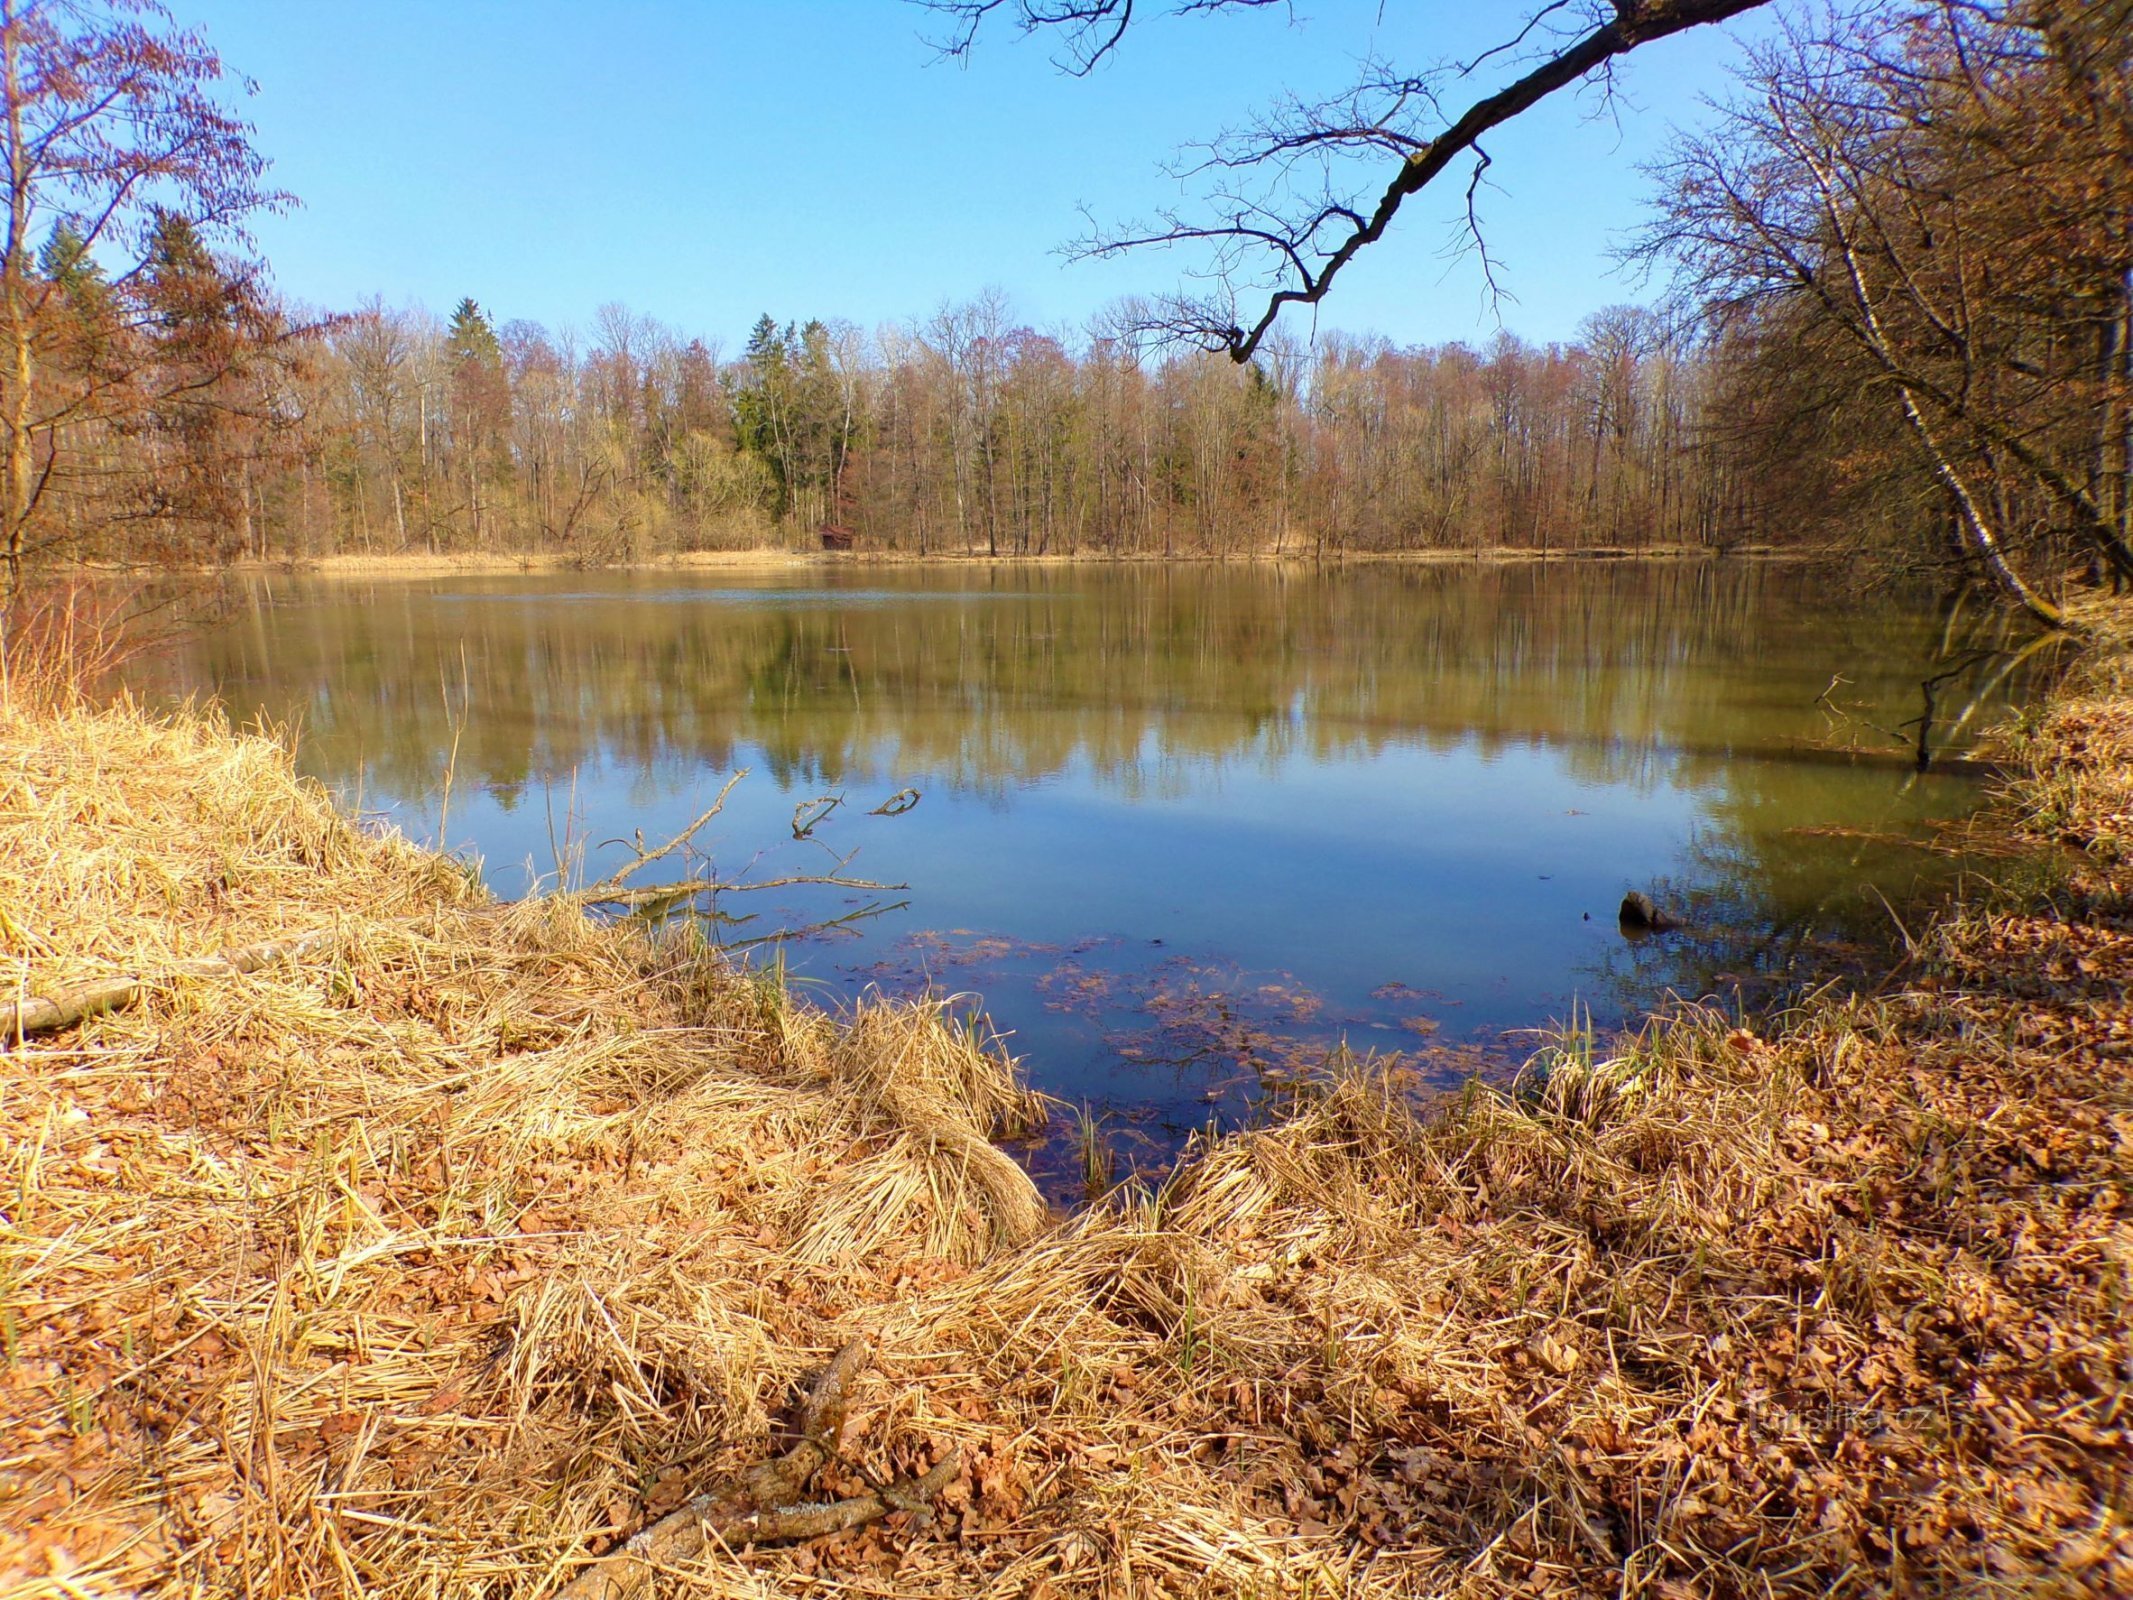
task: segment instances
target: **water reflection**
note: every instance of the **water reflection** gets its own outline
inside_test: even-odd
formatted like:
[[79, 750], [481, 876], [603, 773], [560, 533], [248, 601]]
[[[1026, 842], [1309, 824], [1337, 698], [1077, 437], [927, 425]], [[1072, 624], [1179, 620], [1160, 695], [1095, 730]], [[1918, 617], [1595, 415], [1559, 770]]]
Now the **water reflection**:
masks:
[[[241, 713], [299, 720], [307, 768], [421, 831], [436, 825], [446, 767], [453, 773], [448, 842], [478, 849], [506, 893], [577, 858], [595, 876], [620, 860], [613, 838], [679, 829], [735, 768], [750, 768], [716, 834], [719, 873], [785, 875], [856, 848], [851, 871], [909, 885], [910, 906], [844, 943], [793, 953], [794, 970], [832, 996], [868, 982], [977, 989], [1053, 1091], [1155, 1120], [1157, 1145], [1209, 1111], [1235, 1113], [1291, 1067], [1297, 1042], [1416, 1049], [1440, 1079], [1577, 1003], [1616, 1017], [1670, 988], [1696, 992], [1781, 971], [1806, 946], [1885, 934], [1891, 906], [1942, 888], [1965, 863], [1940, 837], [1978, 798], [1967, 778], [1907, 771], [1907, 744], [1934, 661], [1966, 662], [1938, 691], [1941, 723], [2009, 660], [2010, 640], [1951, 629], [1927, 607], [1831, 605], [1827, 576], [1791, 567], [1581, 565], [1372, 568], [1328, 573], [1204, 567], [815, 570], [693, 584], [672, 574], [321, 584], [260, 581], [178, 667], [183, 687], [212, 686]], [[1613, 909], [1630, 886], [1667, 895], [1692, 930], [1630, 949], [1616, 934]], [[789, 837], [796, 802], [842, 792], [849, 804], [809, 841]], [[1965, 725], [1971, 734], [2022, 693], [2041, 656], [1999, 680]], [[796, 894], [769, 913], [808, 921], [852, 907], [852, 896]], [[924, 798], [901, 817], [864, 814], [906, 786]]]

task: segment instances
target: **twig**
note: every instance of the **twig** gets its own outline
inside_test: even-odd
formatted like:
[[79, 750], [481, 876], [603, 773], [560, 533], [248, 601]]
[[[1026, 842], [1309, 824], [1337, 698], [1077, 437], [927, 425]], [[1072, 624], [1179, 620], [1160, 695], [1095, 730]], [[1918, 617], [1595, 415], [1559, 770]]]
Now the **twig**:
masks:
[[821, 936], [872, 918], [908, 908], [911, 903], [907, 900], [890, 903], [874, 903], [836, 917], [743, 940], [721, 941], [720, 948], [734, 954], [766, 944], [790, 942]]
[[645, 1592], [658, 1568], [694, 1558], [710, 1544], [757, 1544], [815, 1538], [863, 1526], [897, 1511], [925, 1512], [928, 1503], [959, 1471], [958, 1453], [952, 1449], [927, 1473], [834, 1502], [803, 1503], [801, 1498], [810, 1479], [836, 1455], [852, 1382], [868, 1365], [871, 1353], [865, 1340], [853, 1340], [837, 1352], [812, 1389], [801, 1413], [801, 1439], [786, 1453], [711, 1488], [591, 1564], [558, 1591], [555, 1600], [633, 1600]]
[[710, 806], [686, 828], [656, 849], [646, 852], [639, 843], [635, 848], [635, 859], [603, 880], [568, 897], [588, 903], [609, 903], [616, 897], [602, 892], [616, 889], [642, 869], [688, 845], [699, 831], [721, 812], [726, 801], [735, 786], [749, 774], [746, 768], [737, 771], [729, 777]]

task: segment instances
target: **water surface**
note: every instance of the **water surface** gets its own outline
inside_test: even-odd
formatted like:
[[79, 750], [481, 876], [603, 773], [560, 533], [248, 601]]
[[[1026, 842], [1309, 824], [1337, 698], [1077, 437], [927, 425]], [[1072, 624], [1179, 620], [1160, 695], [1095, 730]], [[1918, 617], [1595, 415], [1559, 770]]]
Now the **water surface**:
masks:
[[[835, 932], [774, 948], [818, 998], [839, 1003], [872, 985], [976, 994], [1041, 1086], [1106, 1120], [1130, 1160], [1157, 1161], [1190, 1128], [1247, 1114], [1333, 1046], [1407, 1052], [1420, 1079], [1441, 1084], [1521, 1057], [1535, 1027], [1588, 1012], [1604, 1027], [1664, 997], [1761, 987], [1886, 937], [1902, 909], [1975, 869], [1953, 828], [1982, 798], [1975, 777], [1909, 769], [1924, 679], [1938, 674], [1932, 742], [1959, 749], [2024, 691], [2009, 645], [1923, 605], [1849, 602], [1829, 575], [1792, 566], [1577, 564], [1377, 567], [1328, 572], [1211, 567], [815, 568], [756, 576], [576, 575], [350, 583], [259, 579], [176, 667], [181, 687], [214, 690], [238, 713], [298, 723], [302, 763], [361, 807], [480, 857], [500, 892], [600, 876], [689, 823], [737, 770], [748, 770], [700, 841], [708, 858], [652, 868], [744, 882], [829, 872], [907, 887], [787, 889], [719, 899], [715, 935], [730, 942], [854, 915]], [[1629, 888], [1648, 891], [1690, 924], [1688, 933], [1630, 943], [1614, 915]], [[836, 795], [844, 801], [796, 841], [794, 808]], [[869, 814], [907, 790], [919, 798], [899, 815]]]

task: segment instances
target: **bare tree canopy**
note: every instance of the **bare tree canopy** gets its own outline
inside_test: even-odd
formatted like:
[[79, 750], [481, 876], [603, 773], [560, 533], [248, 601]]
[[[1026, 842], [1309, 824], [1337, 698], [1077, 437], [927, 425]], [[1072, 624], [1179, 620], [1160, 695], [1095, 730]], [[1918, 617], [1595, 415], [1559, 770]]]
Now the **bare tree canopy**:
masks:
[[[1490, 159], [1480, 140], [1560, 90], [1607, 75], [1618, 58], [1659, 39], [1756, 10], [1770, 0], [1549, 0], [1514, 9], [1506, 41], [1470, 60], [1440, 63], [1414, 73], [1382, 60], [1366, 63], [1357, 81], [1336, 97], [1311, 102], [1291, 95], [1244, 126], [1216, 138], [1186, 173], [1206, 186], [1200, 213], [1164, 212], [1150, 223], [1098, 235], [1081, 246], [1085, 255], [1104, 256], [1147, 247], [1199, 244], [1210, 251], [1211, 294], [1168, 297], [1152, 313], [1148, 330], [1247, 362], [1289, 306], [1318, 304], [1358, 253], [1384, 236], [1402, 207], [1456, 166], [1466, 166], [1469, 226], [1475, 189]], [[1136, 17], [1136, 0], [918, 0], [953, 25], [942, 46], [951, 56], [966, 56], [989, 22], [1058, 37], [1062, 68], [1084, 76], [1120, 46]], [[1290, 0], [1174, 0], [1162, 10], [1178, 16], [1287, 6]], [[1489, 70], [1509, 78], [1494, 90], [1476, 93]]]
[[[2127, 419], [2133, 402], [2133, 238], [2126, 203], [2133, 186], [2133, 5], [2126, 0], [1934, 0], [1791, 25], [1753, 55], [1744, 90], [1703, 133], [1681, 139], [1660, 173], [1664, 186], [1645, 248], [1677, 263], [1681, 296], [1723, 335], [1775, 343], [1785, 366], [1884, 404], [1945, 501], [1951, 545], [2004, 595], [2052, 626], [2065, 620], [2042, 580], [2080, 553], [2123, 578], [2133, 575], [2133, 480]], [[1784, 372], [1764, 373], [1765, 389], [1786, 387]]]
[[[229, 523], [249, 513], [232, 503], [233, 436], [274, 410], [264, 379], [245, 371], [249, 358], [277, 343], [281, 323], [249, 261], [215, 255], [215, 245], [249, 246], [245, 222], [289, 203], [265, 182], [267, 162], [250, 145], [252, 129], [223, 104], [225, 66], [199, 33], [177, 27], [157, 0], [0, 0], [0, 318], [0, 561], [10, 593], [18, 587], [26, 558], [73, 543], [83, 527], [132, 521]], [[152, 468], [118, 482], [103, 454], [116, 442], [153, 437]]]

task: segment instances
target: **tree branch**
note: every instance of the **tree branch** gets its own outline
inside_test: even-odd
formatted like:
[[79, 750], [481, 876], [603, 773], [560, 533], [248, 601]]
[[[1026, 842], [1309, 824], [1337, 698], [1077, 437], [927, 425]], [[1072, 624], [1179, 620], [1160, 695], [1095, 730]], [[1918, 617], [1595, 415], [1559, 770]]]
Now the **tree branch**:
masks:
[[856, 1528], [902, 1510], [927, 1515], [928, 1504], [960, 1471], [959, 1454], [952, 1448], [924, 1475], [874, 1488], [867, 1494], [824, 1503], [801, 1502], [808, 1481], [835, 1457], [848, 1405], [849, 1387], [871, 1360], [865, 1340], [854, 1340], [837, 1352], [812, 1389], [801, 1416], [801, 1439], [786, 1453], [711, 1488], [585, 1568], [558, 1591], [554, 1600], [631, 1600], [645, 1592], [658, 1568], [696, 1557], [710, 1545], [757, 1544], [816, 1538]]
[[[1335, 195], [1314, 199], [1286, 227], [1268, 228], [1266, 206], [1219, 194], [1234, 208], [1227, 218], [1202, 224], [1174, 220], [1081, 245], [1083, 257], [1188, 243], [1216, 244], [1215, 276], [1227, 283], [1246, 252], [1263, 250], [1273, 256], [1265, 306], [1247, 327], [1237, 318], [1234, 288], [1216, 302], [1174, 298], [1152, 329], [1242, 362], [1252, 359], [1286, 307], [1322, 302], [1352, 259], [1383, 237], [1403, 205], [1479, 144], [1487, 133], [1636, 48], [1698, 26], [1721, 22], [1768, 4], [1770, 0], [1613, 0], [1603, 17], [1511, 84], [1470, 104], [1439, 133], [1426, 139], [1397, 125], [1412, 102], [1435, 106], [1431, 79], [1399, 77], [1382, 68], [1340, 101], [1311, 108], [1292, 102], [1288, 121], [1265, 123], [1227, 151], [1219, 145], [1196, 170], [1264, 167], [1281, 183], [1298, 160], [1382, 148], [1399, 153], [1400, 161], [1373, 207]], [[919, 0], [958, 24], [942, 50], [955, 58], [967, 56], [982, 26], [995, 15], [1011, 16], [1025, 35], [1049, 27], [1065, 33], [1070, 71], [1083, 76], [1118, 46], [1133, 18], [1132, 0]], [[1531, 12], [1512, 40], [1438, 76], [1438, 82], [1464, 78], [1498, 55], [1518, 53], [1539, 30], [1563, 37], [1552, 20], [1570, 7], [1554, 0]], [[1176, 0], [1172, 14], [1258, 8], [1281, 0]], [[1392, 102], [1375, 116], [1364, 115], [1361, 101], [1376, 93]], [[1322, 237], [1336, 220], [1347, 226], [1331, 238]]]

